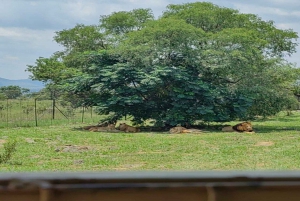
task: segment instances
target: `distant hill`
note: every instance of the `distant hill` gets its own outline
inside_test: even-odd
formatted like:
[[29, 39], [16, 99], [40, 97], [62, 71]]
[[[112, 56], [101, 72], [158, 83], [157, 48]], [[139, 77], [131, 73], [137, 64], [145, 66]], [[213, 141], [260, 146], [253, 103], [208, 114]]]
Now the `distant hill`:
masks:
[[0, 79], [0, 87], [4, 86], [8, 86], [12, 85], [17, 86], [21, 86], [19, 87], [30, 89], [31, 92], [35, 92], [39, 91], [44, 88], [44, 86], [43, 82], [38, 81], [34, 81], [30, 79], [28, 79], [12, 80], [1, 78]]

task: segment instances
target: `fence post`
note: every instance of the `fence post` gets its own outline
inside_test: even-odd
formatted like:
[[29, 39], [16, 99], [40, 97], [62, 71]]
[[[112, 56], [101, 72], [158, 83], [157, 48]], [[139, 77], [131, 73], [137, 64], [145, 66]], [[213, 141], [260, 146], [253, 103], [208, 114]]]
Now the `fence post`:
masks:
[[55, 110], [56, 104], [55, 99], [53, 99], [52, 110], [52, 118], [54, 121], [55, 117]]
[[91, 108], [91, 120], [93, 117], [93, 106], [89, 107]]
[[38, 126], [37, 113], [37, 98], [35, 98], [35, 118], [36, 128]]
[[83, 105], [82, 108], [82, 124], [84, 120], [84, 109], [85, 109]]
[[8, 118], [9, 110], [9, 100], [7, 97], [7, 102], [6, 115], [7, 119], [6, 117], [7, 128], [8, 127], [9, 117]]

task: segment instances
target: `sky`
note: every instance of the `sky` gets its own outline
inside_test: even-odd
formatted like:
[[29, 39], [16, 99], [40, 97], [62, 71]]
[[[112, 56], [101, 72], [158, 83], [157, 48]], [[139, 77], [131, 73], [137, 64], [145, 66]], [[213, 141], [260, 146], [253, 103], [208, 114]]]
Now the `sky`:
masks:
[[[64, 49], [53, 40], [55, 32], [72, 28], [78, 24], [93, 25], [97, 25], [101, 15], [108, 15], [113, 12], [122, 11], [128, 11], [138, 8], [150, 8], [156, 17], [159, 17], [169, 4], [179, 4], [191, 2], [198, 2], [191, 0], [122, 0], [0, 0], [0, 78], [13, 79], [29, 79], [30, 72], [26, 72], [27, 65], [34, 65], [36, 60], [40, 57], [49, 57], [55, 52]], [[226, 7], [235, 9], [242, 13], [251, 13], [257, 15], [266, 21], [273, 20], [277, 28], [284, 29], [291, 29], [300, 33], [300, 0], [209, 0], [206, 1], [222, 7]], [[290, 57], [285, 58], [300, 67], [300, 47], [298, 47], [297, 52]]]

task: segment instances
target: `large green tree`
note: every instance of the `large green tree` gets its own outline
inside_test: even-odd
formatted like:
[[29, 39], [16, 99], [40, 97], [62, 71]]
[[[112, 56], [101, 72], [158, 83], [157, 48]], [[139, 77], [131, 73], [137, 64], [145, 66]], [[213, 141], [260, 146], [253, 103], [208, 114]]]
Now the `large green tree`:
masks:
[[[66, 73], [71, 69], [76, 72], [67, 77], [61, 72], [56, 79], [55, 83], [61, 83], [67, 91], [82, 95], [88, 104], [98, 106], [99, 114], [107, 114], [111, 112], [117, 116], [129, 115], [133, 116], [136, 122], [142, 122], [147, 119], [155, 119], [157, 123], [166, 122], [173, 125], [186, 122], [192, 122], [197, 120], [221, 122], [239, 118], [246, 119], [259, 115], [268, 116], [290, 107], [296, 103], [290, 88], [297, 78], [298, 74], [293, 65], [285, 61], [285, 56], [295, 53], [297, 35], [294, 31], [277, 29], [273, 21], [263, 21], [256, 15], [240, 13], [236, 10], [222, 7], [206, 2], [197, 2], [178, 5], [169, 5], [161, 17], [155, 20], [150, 9], [138, 9], [128, 12], [116, 12], [106, 16], [101, 16], [98, 33], [82, 35], [86, 40], [78, 39], [73, 29], [58, 32], [55, 40], [66, 47], [57, 69], [64, 65]], [[42, 74], [37, 65], [29, 68], [35, 78]], [[80, 27], [85, 30], [84, 26]]]

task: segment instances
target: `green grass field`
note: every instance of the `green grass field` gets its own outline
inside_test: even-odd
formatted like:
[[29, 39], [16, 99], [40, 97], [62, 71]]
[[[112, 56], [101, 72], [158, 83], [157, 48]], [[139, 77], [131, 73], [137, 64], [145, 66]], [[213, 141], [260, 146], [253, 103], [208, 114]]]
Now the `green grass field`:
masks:
[[[166, 132], [148, 133], [144, 132], [135, 134], [90, 132], [78, 130], [79, 124], [38, 127], [12, 128], [0, 128], [0, 151], [3, 151], [3, 143], [12, 140], [17, 140], [17, 150], [9, 162], [4, 164], [0, 164], [0, 171], [96, 171], [110, 170], [114, 171], [135, 170], [296, 170], [300, 169], [300, 113], [296, 111], [290, 116], [279, 115], [264, 121], [252, 121], [256, 134], [232, 133], [225, 133], [215, 130], [206, 131], [201, 134], [170, 134]], [[236, 122], [228, 122], [232, 125]]]

